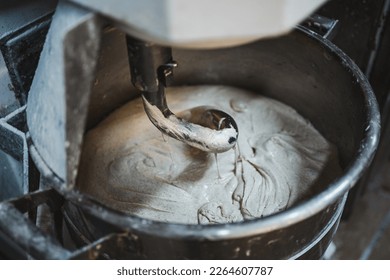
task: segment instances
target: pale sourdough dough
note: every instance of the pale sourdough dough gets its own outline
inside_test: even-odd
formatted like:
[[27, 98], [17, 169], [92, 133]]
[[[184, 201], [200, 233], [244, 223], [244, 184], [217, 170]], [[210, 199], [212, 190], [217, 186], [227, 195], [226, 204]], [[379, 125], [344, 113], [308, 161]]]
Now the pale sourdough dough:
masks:
[[146, 115], [140, 98], [130, 102], [113, 113], [95, 128], [87, 133], [84, 144], [78, 181], [79, 190], [91, 195], [104, 204], [121, 211], [149, 219], [167, 222], [197, 224], [229, 223], [266, 216], [283, 210], [305, 197], [315, 188], [325, 187], [339, 172], [336, 149], [321, 136], [310, 123], [291, 108], [281, 103], [241, 89], [222, 86], [173, 87], [167, 89], [167, 99], [171, 110], [184, 118], [189, 117], [185, 110], [202, 105], [213, 106], [229, 114], [236, 120], [239, 130], [238, 149], [216, 155], [203, 152], [161, 134], [151, 123]]

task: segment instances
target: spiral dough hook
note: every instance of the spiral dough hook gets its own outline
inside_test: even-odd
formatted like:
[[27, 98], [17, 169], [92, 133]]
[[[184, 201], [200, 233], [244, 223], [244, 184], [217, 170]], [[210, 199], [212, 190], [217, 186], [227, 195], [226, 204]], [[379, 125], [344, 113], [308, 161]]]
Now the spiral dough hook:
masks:
[[188, 110], [190, 117], [186, 120], [175, 115], [168, 107], [165, 94], [165, 88], [171, 81], [173, 74], [173, 68], [178, 65], [172, 60], [171, 50], [169, 48], [157, 46], [149, 43], [140, 41], [127, 36], [127, 43], [132, 80], [134, 86], [142, 92], [142, 98], [146, 114], [154, 125], [163, 133], [182, 142], [206, 152], [215, 153], [219, 153], [227, 151], [235, 146], [238, 138], [238, 128], [236, 123], [230, 115], [222, 111], [215, 108], [203, 106], [194, 108]]

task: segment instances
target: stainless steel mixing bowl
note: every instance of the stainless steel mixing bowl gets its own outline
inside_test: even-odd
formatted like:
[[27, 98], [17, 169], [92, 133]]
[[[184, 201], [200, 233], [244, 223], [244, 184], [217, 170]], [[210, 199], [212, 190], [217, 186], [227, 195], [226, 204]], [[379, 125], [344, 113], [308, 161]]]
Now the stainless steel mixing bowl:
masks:
[[[184, 258], [201, 259], [266, 259], [319, 258], [327, 247], [338, 225], [348, 191], [353, 187], [371, 162], [379, 140], [380, 120], [377, 103], [369, 83], [353, 61], [329, 41], [306, 29], [299, 28], [293, 32], [283, 37], [255, 42], [238, 47], [210, 50], [173, 49], [173, 56], [180, 64], [175, 73], [175, 85], [223, 84], [252, 90], [290, 105], [306, 118], [329, 140], [338, 147], [343, 174], [319, 189], [308, 199], [282, 212], [267, 217], [239, 223], [203, 226], [161, 223], [123, 214], [113, 210], [108, 206], [95, 203], [93, 199], [72, 190], [64, 193], [70, 201], [64, 208], [70, 230], [77, 228], [76, 240], [94, 240], [111, 232], [124, 232], [120, 237], [122, 248], [119, 257], [128, 258], [178, 259]], [[137, 94], [133, 88], [127, 96], [113, 92], [107, 100], [103, 98], [116, 79], [125, 84], [128, 77], [127, 65], [118, 59], [114, 72], [106, 65], [116, 60], [101, 59], [98, 75], [100, 83], [95, 89], [90, 107], [89, 126], [93, 126], [115, 107]], [[117, 54], [124, 52], [120, 42], [124, 40], [123, 34], [117, 33], [105, 34], [110, 40], [103, 41], [101, 55], [113, 56], [113, 37], [119, 42]]]

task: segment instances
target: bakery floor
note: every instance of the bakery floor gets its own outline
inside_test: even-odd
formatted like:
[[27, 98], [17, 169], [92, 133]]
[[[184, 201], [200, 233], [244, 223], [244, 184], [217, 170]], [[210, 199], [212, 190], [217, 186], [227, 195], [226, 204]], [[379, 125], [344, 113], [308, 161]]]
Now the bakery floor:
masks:
[[383, 114], [381, 139], [374, 159], [368, 170], [359, 183], [350, 191], [349, 195], [355, 199], [348, 199], [351, 205], [346, 204], [342, 221], [331, 245], [325, 254], [325, 259], [344, 260], [390, 260], [390, 140], [390, 94], [386, 104], [385, 110], [386, 114]]
[[390, 260], [390, 185], [373, 186], [365, 190], [361, 194], [357, 195], [353, 205], [352, 211], [340, 223], [339, 228], [331, 245], [325, 255], [325, 259], [342, 260], [356, 260], [360, 259], [369, 260]]

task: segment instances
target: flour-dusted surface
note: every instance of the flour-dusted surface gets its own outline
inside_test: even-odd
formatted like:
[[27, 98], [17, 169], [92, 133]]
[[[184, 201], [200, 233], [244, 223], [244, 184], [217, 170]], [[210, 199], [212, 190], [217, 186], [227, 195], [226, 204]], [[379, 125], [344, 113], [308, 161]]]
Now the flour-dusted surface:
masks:
[[162, 135], [151, 123], [145, 113], [141, 99], [134, 100], [114, 112], [95, 128], [87, 133], [84, 144], [78, 181], [78, 188], [103, 203], [118, 210], [152, 220], [177, 223], [198, 224], [229, 223], [266, 216], [284, 210], [309, 195], [314, 190], [325, 186], [340, 173], [336, 149], [330, 144], [314, 129], [312, 125], [291, 108], [279, 102], [245, 90], [222, 86], [171, 87], [167, 89], [167, 99], [171, 110], [186, 119], [192, 118], [189, 109], [202, 105], [213, 106], [229, 114], [236, 120], [239, 129], [238, 148], [216, 155], [204, 152]]

